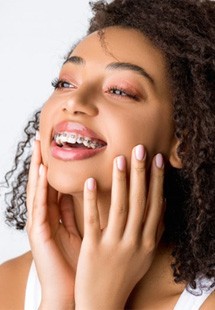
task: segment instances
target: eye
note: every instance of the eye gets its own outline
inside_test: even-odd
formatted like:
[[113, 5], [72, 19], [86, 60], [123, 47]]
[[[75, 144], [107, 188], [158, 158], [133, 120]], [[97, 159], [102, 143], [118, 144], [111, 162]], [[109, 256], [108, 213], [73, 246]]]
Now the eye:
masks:
[[125, 99], [128, 98], [132, 99], [137, 100], [139, 99], [137, 95], [129, 90], [121, 88], [122, 87], [109, 87], [108, 89], [108, 93], [109, 93], [120, 98], [120, 97], [124, 97]]
[[72, 88], [76, 87], [72, 84], [66, 81], [62, 80], [60, 80], [56, 78], [56, 79], [53, 80], [51, 84], [54, 88], [55, 89], [66, 89]]

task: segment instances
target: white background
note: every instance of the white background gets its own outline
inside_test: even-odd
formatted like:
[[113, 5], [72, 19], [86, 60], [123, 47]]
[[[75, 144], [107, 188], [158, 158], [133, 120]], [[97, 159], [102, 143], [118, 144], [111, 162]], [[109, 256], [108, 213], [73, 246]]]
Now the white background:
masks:
[[[64, 57], [75, 42], [86, 34], [89, 19], [91, 15], [88, 0], [62, 0], [58, 1], [52, 0], [0, 0], [0, 139], [1, 143], [0, 154], [0, 181], [2, 181], [5, 173], [11, 168], [13, 157], [17, 142], [21, 139], [23, 128], [34, 111], [44, 103], [52, 91], [51, 82], [57, 76]], [[5, 205], [1, 194], [0, 201], [0, 263], [11, 258], [21, 254], [29, 249], [26, 233], [17, 231], [8, 227], [4, 222], [4, 215]]]

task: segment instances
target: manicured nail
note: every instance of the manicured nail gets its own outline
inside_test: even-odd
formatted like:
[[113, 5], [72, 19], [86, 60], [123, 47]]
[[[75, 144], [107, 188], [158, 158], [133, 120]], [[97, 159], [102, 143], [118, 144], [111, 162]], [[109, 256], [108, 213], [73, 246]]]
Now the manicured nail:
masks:
[[39, 171], [39, 176], [42, 176], [44, 171], [44, 168], [43, 164], [40, 164]]
[[159, 169], [163, 168], [164, 163], [162, 153], [161, 155], [160, 153], [156, 155], [155, 161], [157, 168], [161, 168]]
[[95, 180], [93, 178], [89, 178], [87, 181], [87, 186], [88, 190], [93, 191], [95, 190], [96, 184]]
[[123, 156], [118, 156], [116, 160], [117, 166], [117, 168], [121, 171], [125, 171], [126, 164], [125, 157]]
[[40, 135], [39, 131], [36, 131], [35, 139], [39, 141], [40, 141]]
[[135, 153], [136, 159], [140, 161], [144, 159], [145, 155], [145, 150], [143, 145], [137, 145], [135, 148]]

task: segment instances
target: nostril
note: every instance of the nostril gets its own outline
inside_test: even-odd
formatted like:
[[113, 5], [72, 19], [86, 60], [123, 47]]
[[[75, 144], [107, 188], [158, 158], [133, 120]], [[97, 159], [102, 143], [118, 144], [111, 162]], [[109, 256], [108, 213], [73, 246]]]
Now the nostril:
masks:
[[62, 109], [64, 110], [62, 111], [74, 114], [86, 114], [86, 112], [79, 110], [81, 111], [70, 108], [66, 107]]
[[82, 111], [75, 111], [72, 113], [77, 114], [88, 114]]
[[62, 107], [63, 112], [75, 115], [81, 115], [96, 116], [98, 114], [98, 110], [96, 106], [89, 104], [84, 105], [78, 104], [70, 105], [72, 104], [66, 104], [68, 105], [64, 105], [63, 109]]

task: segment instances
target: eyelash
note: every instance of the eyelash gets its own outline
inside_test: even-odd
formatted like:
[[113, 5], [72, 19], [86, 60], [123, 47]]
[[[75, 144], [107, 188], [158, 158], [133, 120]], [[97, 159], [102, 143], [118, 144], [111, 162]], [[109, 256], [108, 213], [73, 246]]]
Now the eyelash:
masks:
[[[56, 91], [56, 89], [69, 88], [73, 88], [73, 84], [72, 84], [68, 82], [63, 80], [58, 80], [60, 79], [56, 78], [51, 82], [51, 84], [54, 88]], [[67, 84], [69, 86], [67, 87], [63, 87], [63, 84]]]
[[[133, 99], [137, 101], [139, 100], [137, 99], [139, 99], [137, 95], [121, 87], [116, 86], [112, 86], [108, 88], [107, 92], [108, 92], [115, 96], [126, 97]], [[118, 94], [114, 93], [115, 92], [116, 92], [117, 90]]]
[[[138, 101], [139, 99], [137, 95], [133, 93], [128, 91], [125, 89], [121, 87], [115, 86], [110, 86], [112, 87], [108, 87], [107, 92], [113, 95], [114, 96], [121, 97], [125, 97]], [[51, 83], [55, 90], [58, 89], [69, 88], [73, 88], [73, 86], [72, 84], [68, 82], [63, 80], [59, 80], [58, 78], [55, 78]], [[64, 83], [68, 85], [68, 87], [63, 87], [63, 85]], [[118, 92], [118, 94], [117, 94], [113, 92]]]

